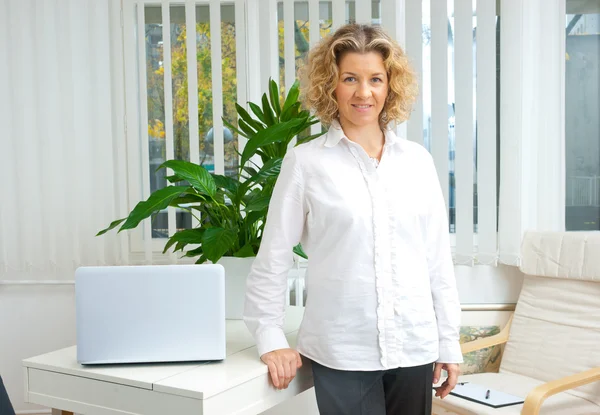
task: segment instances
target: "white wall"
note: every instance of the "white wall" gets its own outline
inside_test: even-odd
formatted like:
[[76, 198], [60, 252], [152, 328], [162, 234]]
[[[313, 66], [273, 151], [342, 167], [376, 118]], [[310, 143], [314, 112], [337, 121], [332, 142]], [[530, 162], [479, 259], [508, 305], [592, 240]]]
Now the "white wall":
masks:
[[[70, 285], [50, 286], [22, 286], [0, 285], [0, 372], [16, 411], [30, 411], [43, 408], [38, 406], [24, 403], [23, 386], [22, 359], [45, 353], [75, 344], [74, 286]], [[462, 304], [475, 303], [491, 303], [516, 302], [522, 283], [522, 275], [516, 268], [503, 266], [496, 268], [485, 266], [466, 267], [457, 265], [456, 272], [460, 296]], [[314, 408], [314, 392], [307, 392], [284, 407], [278, 407], [266, 412], [265, 415], [294, 415], [308, 415]]]
[[10, 398], [16, 411], [33, 410], [42, 407], [24, 403], [23, 369], [21, 363], [22, 359], [38, 355], [75, 344], [74, 287], [69, 285], [47, 286], [22, 286], [0, 285], [0, 371]]

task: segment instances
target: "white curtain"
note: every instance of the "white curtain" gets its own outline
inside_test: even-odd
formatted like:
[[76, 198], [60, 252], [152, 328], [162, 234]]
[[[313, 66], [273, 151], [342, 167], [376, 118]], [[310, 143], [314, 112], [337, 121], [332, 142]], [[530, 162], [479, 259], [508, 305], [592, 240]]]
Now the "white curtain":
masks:
[[501, 54], [501, 158], [499, 235], [499, 257], [501, 262], [510, 265], [520, 265], [520, 249], [523, 233], [528, 230], [563, 231], [565, 227], [564, 113], [565, 15], [565, 0], [503, 0], [501, 16], [502, 47]]
[[73, 270], [82, 265], [101, 265], [125, 263], [127, 259], [126, 237], [113, 233], [100, 237], [94, 235], [111, 221], [124, 215], [119, 197], [123, 177], [116, 177], [119, 144], [111, 113], [112, 103], [120, 97], [111, 95], [110, 9], [108, 0], [3, 0], [0, 4], [0, 122], [2, 129], [0, 161], [3, 171], [0, 210], [0, 280], [73, 280]]

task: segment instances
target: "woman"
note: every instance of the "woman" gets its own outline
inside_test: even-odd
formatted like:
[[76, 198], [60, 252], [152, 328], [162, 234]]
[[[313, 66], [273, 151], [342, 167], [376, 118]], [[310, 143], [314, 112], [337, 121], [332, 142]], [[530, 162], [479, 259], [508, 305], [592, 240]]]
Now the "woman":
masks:
[[[286, 388], [301, 365], [300, 354], [312, 363], [317, 403], [321, 414], [385, 414], [422, 415], [431, 413], [432, 385], [438, 382], [442, 368], [448, 371], [448, 379], [436, 389], [436, 396], [445, 397], [455, 386], [462, 357], [459, 344], [460, 307], [454, 278], [445, 205], [432, 158], [422, 146], [397, 137], [389, 125], [407, 119], [416, 93], [415, 78], [401, 48], [378, 27], [351, 24], [341, 28], [311, 50], [305, 70], [304, 101], [329, 128], [326, 135], [290, 150], [284, 159], [271, 201], [261, 247], [247, 280], [245, 322], [256, 339], [260, 358], [267, 364], [274, 387]], [[298, 333], [297, 351], [290, 349], [282, 330], [288, 270], [292, 267], [292, 249], [300, 241], [309, 258], [306, 280], [307, 299], [304, 318]]]

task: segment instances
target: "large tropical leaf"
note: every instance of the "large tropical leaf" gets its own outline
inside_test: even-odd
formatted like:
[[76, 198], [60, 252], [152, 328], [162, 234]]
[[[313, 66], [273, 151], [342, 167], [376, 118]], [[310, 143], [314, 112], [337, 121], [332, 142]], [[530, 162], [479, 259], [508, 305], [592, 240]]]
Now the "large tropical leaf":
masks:
[[290, 106], [282, 110], [281, 119], [281, 121], [287, 121], [297, 116], [301, 105], [298, 101]]
[[239, 115], [245, 122], [256, 130], [262, 129], [263, 128], [260, 124], [260, 123], [253, 119], [243, 107], [236, 103], [235, 105], [236, 107], [237, 112]]
[[268, 99], [266, 93], [262, 95], [262, 109], [265, 116], [266, 124], [268, 126], [274, 125], [276, 123], [274, 117], [273, 112]]
[[210, 196], [211, 198], [215, 196], [216, 190], [216, 186], [214, 180], [208, 171], [203, 167], [187, 161], [179, 160], [168, 160], [161, 164], [160, 168], [164, 167], [171, 168], [176, 175], [184, 179], [200, 193]]
[[205, 202], [207, 200], [205, 196], [192, 193], [186, 192], [178, 197], [173, 199], [170, 203], [169, 206], [177, 207], [192, 204], [196, 204]]
[[146, 201], [139, 202], [131, 212], [124, 223], [119, 230], [119, 232], [128, 229], [133, 229], [143, 220], [165, 208], [168, 207], [172, 200], [178, 197], [189, 189], [187, 186], [168, 186], [152, 193]]
[[235, 243], [237, 236], [237, 232], [233, 230], [216, 227], [212, 227], [206, 229], [202, 239], [202, 247], [205, 255], [211, 262], [216, 263]]
[[249, 102], [250, 109], [252, 110], [252, 111], [262, 123], [268, 126], [266, 119], [264, 114], [259, 106], [251, 102]]
[[319, 137], [327, 133], [325, 132], [322, 132], [300, 139], [297, 140], [297, 144], [295, 145], [299, 145], [313, 140], [314, 139]]
[[256, 183], [261, 183], [264, 179], [269, 178], [274, 178], [278, 176], [280, 172], [282, 162], [283, 158], [274, 158], [267, 161], [261, 170], [247, 180], [247, 182]]
[[249, 227], [259, 220], [264, 220], [266, 215], [267, 209], [265, 208], [264, 210], [258, 211], [252, 211], [248, 213], [247, 212], [246, 221], [246, 226]]
[[298, 80], [296, 80], [290, 89], [286, 98], [285, 101], [282, 111], [282, 113], [286, 111], [286, 110], [296, 103], [298, 103], [299, 91], [299, 84]]
[[225, 190], [231, 194], [236, 196], [239, 186], [240, 182], [228, 176], [212, 174], [214, 180], [217, 187]]
[[244, 166], [243, 169], [244, 171], [252, 176], [253, 176], [259, 173], [258, 172], [254, 167], [248, 166]]
[[[203, 247], [201, 246], [192, 250], [189, 250], [184, 253], [183, 257], [193, 257], [204, 254], [203, 253]], [[177, 250], [178, 249], [174, 250], [177, 251]]]
[[303, 123], [304, 119], [293, 119], [286, 122], [280, 123], [260, 131], [246, 143], [241, 160], [241, 165], [245, 165], [248, 160], [255, 154], [260, 147], [276, 142], [285, 141], [288, 139], [290, 132]]
[[96, 236], [98, 236], [102, 235], [110, 230], [111, 230], [116, 227], [128, 218], [123, 218], [114, 221], [106, 228], [97, 233]]
[[194, 263], [197, 264], [201, 264], [205, 263], [208, 259], [205, 255], [201, 255], [199, 259]]
[[279, 98], [279, 92], [278, 87], [275, 81], [271, 79], [269, 81], [269, 92], [271, 104], [275, 112], [277, 118], [278, 117], [279, 117], [281, 113], [281, 108]]
[[238, 124], [240, 128], [246, 135], [246, 136], [250, 138], [256, 134], [256, 130], [247, 123], [242, 119], [238, 119]]
[[253, 248], [252, 245], [247, 244], [238, 251], [233, 254], [234, 257], [244, 258], [256, 256]]
[[181, 249], [188, 244], [201, 244], [203, 235], [205, 230], [196, 228], [194, 229], [188, 229], [180, 231], [172, 235], [166, 244], [162, 253], [166, 253], [169, 248], [176, 243], [181, 243], [177, 246]]
[[246, 206], [245, 209], [246, 212], [260, 211], [267, 208], [269, 204], [271, 197], [271, 193], [267, 194], [261, 194], [256, 196], [252, 198]]
[[308, 259], [308, 257], [305, 252], [304, 252], [301, 244], [297, 244], [293, 249], [293, 252], [301, 257], [305, 259]]

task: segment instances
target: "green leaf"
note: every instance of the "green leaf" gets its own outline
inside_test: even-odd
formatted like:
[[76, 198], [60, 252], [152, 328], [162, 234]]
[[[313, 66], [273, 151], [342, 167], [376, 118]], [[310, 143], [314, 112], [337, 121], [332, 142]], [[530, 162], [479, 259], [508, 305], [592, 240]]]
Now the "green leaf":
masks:
[[203, 167], [193, 163], [181, 160], [168, 160], [161, 164], [161, 167], [171, 168], [178, 176], [188, 181], [190, 185], [194, 187], [199, 193], [214, 197], [216, 192], [216, 186], [214, 180], [208, 171]]
[[238, 181], [228, 176], [212, 174], [214, 180], [217, 187], [223, 189], [227, 191], [233, 195], [236, 195], [240, 184]]
[[206, 228], [203, 238], [202, 246], [204, 250], [204, 253], [211, 262], [216, 263], [235, 243], [238, 233], [230, 229], [225, 229], [217, 227]]
[[269, 126], [276, 124], [270, 104], [267, 97], [266, 92], [262, 97], [262, 108], [263, 112], [265, 115], [266, 125]]
[[281, 113], [281, 108], [279, 98], [279, 90], [277, 85], [275, 81], [271, 79], [270, 78], [269, 84], [269, 88], [270, 98], [271, 104], [275, 111], [276, 116], [279, 117]]
[[201, 255], [199, 259], [194, 263], [196, 264], [200, 264], [205, 263], [208, 259], [205, 255]]
[[204, 229], [188, 229], [180, 231], [171, 236], [164, 248], [163, 253], [166, 253], [169, 248], [176, 243], [183, 243], [183, 245], [177, 245], [181, 248], [188, 244], [201, 244], [202, 240], [202, 237], [204, 233]]
[[177, 243], [175, 247], [174, 252], [176, 252], [183, 249], [186, 245], [186, 243], [182, 242], [177, 242]]
[[293, 252], [299, 256], [305, 259], [308, 259], [308, 257], [304, 251], [300, 243], [293, 248]]
[[172, 200], [178, 197], [186, 191], [189, 187], [179, 186], [169, 186], [153, 192], [147, 200], [139, 202], [128, 216], [126, 221], [119, 230], [119, 232], [128, 229], [133, 229], [143, 220], [165, 208], [168, 207]]
[[241, 160], [241, 165], [244, 166], [249, 159], [256, 153], [258, 149], [268, 144], [276, 142], [286, 141], [291, 131], [304, 122], [304, 119], [295, 119], [274, 125], [259, 132], [246, 143]]
[[202, 203], [206, 201], [206, 198], [200, 195], [196, 194], [188, 193], [187, 192], [180, 196], [174, 199], [170, 202], [169, 206], [178, 207], [183, 205], [192, 204]]
[[186, 251], [182, 257], [194, 257], [203, 254], [203, 247], [201, 246], [197, 248], [194, 248], [196, 249]]
[[300, 139], [299, 138], [296, 145], [299, 145], [308, 142], [325, 134], [326, 134], [326, 132], [322, 132]]
[[268, 161], [259, 172], [254, 175], [248, 179], [248, 182], [252, 182], [261, 183], [262, 179], [269, 178], [275, 178], [279, 175], [281, 167], [282, 162], [283, 158], [273, 158]]
[[300, 107], [301, 104], [298, 102], [296, 102], [289, 107], [284, 109], [282, 112], [281, 119], [283, 121], [287, 121], [293, 118], [298, 115], [298, 111]]
[[244, 165], [243, 170], [252, 176], [253, 176], [259, 173], [258, 172], [254, 167], [249, 166], [245, 166]]
[[249, 105], [252, 111], [263, 124], [267, 125], [266, 119], [264, 114], [258, 105], [254, 104], [256, 103], [249, 102]]
[[121, 223], [127, 219], [128, 218], [124, 218], [113, 221], [107, 228], [106, 228], [100, 231], [95, 235], [98, 236], [102, 235], [118, 226]]
[[271, 198], [271, 194], [268, 194], [264, 195], [259, 195], [255, 197], [252, 198], [246, 206], [245, 209], [246, 212], [249, 212], [262, 210], [268, 207]]
[[246, 258], [255, 256], [256, 255], [252, 246], [252, 245], [247, 244], [239, 250], [232, 255], [235, 257], [242, 258]]
[[242, 119], [256, 130], [259, 130], [261, 127], [257, 121], [253, 119], [252, 118], [245, 109], [238, 104], [236, 102], [235, 106], [238, 113]]
[[298, 80], [296, 80], [290, 89], [286, 98], [285, 101], [282, 111], [282, 113], [285, 113], [286, 109], [289, 109], [292, 105], [297, 104], [295, 103], [300, 104], [298, 101], [299, 93], [299, 84]]
[[165, 179], [171, 183], [175, 183], [179, 182], [184, 181], [184, 179], [175, 174], [174, 175], [166, 176], [165, 175]]
[[244, 133], [242, 132], [229, 122], [224, 118], [222, 116], [222, 119], [224, 123], [225, 126], [234, 131], [239, 135], [240, 135], [247, 138], [249, 137]]
[[264, 219], [265, 219], [267, 211], [267, 209], [265, 209], [261, 211], [255, 211], [249, 212], [246, 216], [245, 221], [246, 219], [246, 226], [249, 227], [253, 224], [259, 220]]
[[250, 138], [256, 134], [256, 131], [248, 124], [243, 120], [241, 118], [238, 122], [240, 129], [242, 129], [246, 134], [246, 136]]

